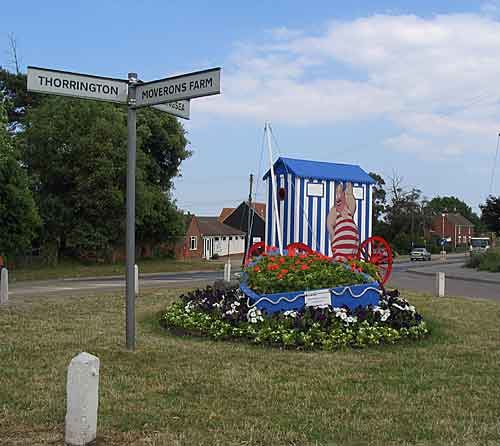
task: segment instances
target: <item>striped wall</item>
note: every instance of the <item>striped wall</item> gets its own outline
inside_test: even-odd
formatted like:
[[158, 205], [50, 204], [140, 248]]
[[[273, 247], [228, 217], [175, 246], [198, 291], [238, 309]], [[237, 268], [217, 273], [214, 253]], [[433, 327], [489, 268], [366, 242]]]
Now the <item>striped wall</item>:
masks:
[[[332, 180], [316, 180], [297, 177], [291, 173], [275, 175], [277, 190], [284, 188], [286, 192], [285, 200], [278, 200], [278, 213], [284, 247], [293, 242], [301, 242], [326, 255], [332, 256], [330, 242], [326, 224], [328, 214], [335, 201], [335, 188], [337, 183]], [[363, 187], [363, 199], [357, 199], [354, 219], [358, 227], [359, 237], [361, 242], [372, 235], [372, 221], [371, 217], [372, 211], [372, 186], [367, 184], [353, 183], [353, 187]], [[267, 209], [266, 228], [266, 243], [271, 246], [278, 246], [278, 236], [275, 224], [276, 215], [273, 204], [270, 176], [266, 180]], [[307, 186], [309, 182], [323, 184], [323, 197], [315, 197], [307, 196]]]

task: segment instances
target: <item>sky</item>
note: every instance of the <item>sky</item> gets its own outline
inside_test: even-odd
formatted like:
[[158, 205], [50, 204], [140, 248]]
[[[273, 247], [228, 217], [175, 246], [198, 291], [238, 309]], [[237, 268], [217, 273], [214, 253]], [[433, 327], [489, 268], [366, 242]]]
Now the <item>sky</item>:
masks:
[[500, 1], [332, 1], [186, 1], [41, 1], [24, 0], [21, 8], [2, 9], [0, 40], [0, 65], [8, 66], [8, 33], [15, 33], [23, 69], [30, 65], [126, 79], [128, 72], [137, 72], [142, 80], [151, 80], [213, 67], [222, 67], [221, 95], [191, 100], [191, 120], [183, 121], [193, 155], [181, 164], [182, 177], [176, 180], [173, 194], [180, 208], [201, 215], [218, 215], [222, 207], [234, 207], [248, 197], [249, 173], [255, 174], [254, 191], [259, 202], [264, 199], [262, 176], [269, 167], [269, 157], [263, 143], [264, 123], [270, 121], [275, 139], [274, 158], [280, 155], [315, 160], [359, 164], [363, 169], [381, 174], [386, 179], [398, 175], [406, 188], [419, 187], [426, 197], [457, 195], [476, 210], [489, 193], [500, 195], [500, 173], [493, 169], [500, 124]]

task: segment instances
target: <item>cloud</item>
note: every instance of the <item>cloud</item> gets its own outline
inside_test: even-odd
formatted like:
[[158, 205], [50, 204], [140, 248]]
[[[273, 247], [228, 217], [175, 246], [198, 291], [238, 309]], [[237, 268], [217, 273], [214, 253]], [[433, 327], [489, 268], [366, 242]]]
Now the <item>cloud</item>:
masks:
[[385, 146], [402, 151], [435, 151], [437, 143], [445, 156], [454, 156], [470, 149], [469, 141], [490, 151], [489, 140], [496, 134], [500, 120], [498, 103], [500, 99], [500, 24], [487, 11], [492, 11], [493, 4], [483, 5], [482, 13], [442, 15], [426, 18], [410, 15], [375, 15], [348, 21], [332, 21], [316, 33], [282, 27], [264, 35], [263, 41], [238, 43], [223, 70], [223, 93], [220, 97], [197, 100], [197, 110], [240, 119], [252, 119], [260, 123], [266, 120], [300, 126], [322, 125], [382, 118], [391, 122], [400, 133], [386, 142]]

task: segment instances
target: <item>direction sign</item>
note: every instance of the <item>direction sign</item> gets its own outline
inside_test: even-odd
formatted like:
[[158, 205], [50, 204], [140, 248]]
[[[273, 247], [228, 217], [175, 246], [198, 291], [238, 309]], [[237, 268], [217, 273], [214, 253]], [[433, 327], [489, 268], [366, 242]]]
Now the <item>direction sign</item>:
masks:
[[176, 76], [146, 83], [138, 84], [136, 88], [136, 107], [143, 107], [199, 97], [220, 94], [220, 68], [215, 68], [207, 70]]
[[161, 104], [152, 106], [152, 108], [159, 110], [184, 119], [189, 119], [190, 115], [190, 103], [187, 99], [182, 101], [178, 101]]
[[28, 66], [27, 87], [28, 91], [89, 99], [116, 102], [126, 104], [128, 92], [128, 81], [105, 77], [87, 75], [82, 74]]

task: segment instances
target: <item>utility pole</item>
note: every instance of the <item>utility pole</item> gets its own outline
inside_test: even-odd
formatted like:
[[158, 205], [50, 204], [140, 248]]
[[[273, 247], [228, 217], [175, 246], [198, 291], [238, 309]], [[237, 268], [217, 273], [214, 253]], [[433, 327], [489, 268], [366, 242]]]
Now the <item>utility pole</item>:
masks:
[[253, 174], [250, 174], [249, 179], [249, 187], [248, 208], [248, 212], [247, 233], [247, 244], [245, 254], [249, 250], [251, 243], [251, 239], [252, 219], [254, 210], [253, 210], [252, 206], [252, 202], [253, 180]]

